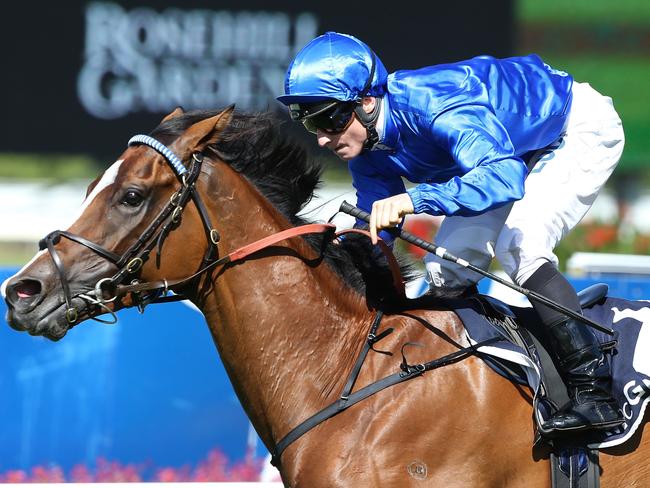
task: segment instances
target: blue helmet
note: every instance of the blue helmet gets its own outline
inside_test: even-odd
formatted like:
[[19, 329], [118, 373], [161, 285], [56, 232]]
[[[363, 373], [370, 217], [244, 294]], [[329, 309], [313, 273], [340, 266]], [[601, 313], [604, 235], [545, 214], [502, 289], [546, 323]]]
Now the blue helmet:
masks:
[[309, 43], [298, 53], [288, 68], [284, 82], [285, 95], [276, 99], [286, 105], [292, 104], [311, 103], [327, 100], [352, 101], [360, 100], [364, 96], [382, 96], [386, 90], [387, 72], [383, 64], [366, 44], [353, 36], [334, 32], [326, 32]]

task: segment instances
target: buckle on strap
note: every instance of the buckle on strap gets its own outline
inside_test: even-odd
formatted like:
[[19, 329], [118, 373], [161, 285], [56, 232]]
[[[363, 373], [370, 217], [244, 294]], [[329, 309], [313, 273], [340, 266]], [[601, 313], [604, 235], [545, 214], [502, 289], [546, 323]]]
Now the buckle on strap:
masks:
[[401, 349], [402, 361], [400, 365], [401, 372], [400, 375], [405, 376], [415, 374], [422, 374], [425, 370], [424, 364], [417, 364], [413, 365], [409, 364], [407, 360], [405, 355], [404, 350], [407, 346], [414, 346], [422, 348], [424, 347], [423, 344], [415, 342], [407, 342], [402, 345]]
[[138, 257], [137, 257], [135, 258], [134, 258], [127, 264], [126, 269], [128, 273], [133, 274], [139, 270], [143, 264], [144, 263], [142, 258]]
[[391, 327], [390, 327], [378, 334], [370, 333], [368, 336], [368, 341], [370, 345], [372, 345], [381, 340], [395, 330]]
[[393, 353], [389, 351], [381, 350], [375, 348], [374, 345], [393, 332], [394, 328], [390, 327], [377, 334], [371, 332], [368, 336], [367, 342], [371, 350], [378, 353], [390, 356], [393, 356]]
[[78, 318], [78, 309], [75, 307], [71, 307], [66, 310], [65, 315], [66, 320], [69, 324], [73, 324], [77, 322]]
[[170, 204], [176, 207], [177, 206], [178, 206], [181, 193], [181, 190], [180, 190], [173, 193], [170, 198]]

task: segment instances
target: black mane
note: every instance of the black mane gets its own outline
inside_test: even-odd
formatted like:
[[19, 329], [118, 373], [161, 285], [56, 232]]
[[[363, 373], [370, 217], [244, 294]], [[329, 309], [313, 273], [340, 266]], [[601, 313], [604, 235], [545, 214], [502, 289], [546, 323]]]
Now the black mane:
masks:
[[[221, 135], [218, 142], [209, 148], [213, 155], [227, 163], [236, 171], [245, 177], [295, 226], [309, 223], [297, 214], [311, 199], [321, 183], [322, 166], [310, 157], [304, 145], [290, 137], [282, 127], [284, 123], [271, 113], [241, 113], [235, 112], [229, 125]], [[325, 259], [348, 284], [372, 301], [379, 300], [389, 302], [396, 297], [389, 270], [383, 257], [377, 255], [366, 237], [352, 236], [343, 241], [342, 245], [326, 245]], [[207, 111], [192, 111], [163, 122], [150, 135], [168, 145], [193, 124], [218, 114], [220, 110]], [[318, 235], [305, 237], [315, 248], [321, 249], [323, 237]], [[414, 274], [408, 265], [404, 265], [402, 271], [408, 278]]]

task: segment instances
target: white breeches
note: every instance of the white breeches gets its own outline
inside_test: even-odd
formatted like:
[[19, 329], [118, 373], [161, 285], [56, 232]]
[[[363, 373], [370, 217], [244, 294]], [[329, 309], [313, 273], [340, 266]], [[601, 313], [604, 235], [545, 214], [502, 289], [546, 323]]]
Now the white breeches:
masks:
[[[621, 121], [613, 106], [611, 98], [601, 95], [588, 84], [574, 82], [572, 106], [565, 131], [557, 141], [540, 151], [541, 156], [526, 179], [524, 197], [520, 200], [474, 217], [445, 217], [435, 239], [437, 245], [485, 270], [495, 256], [507, 274], [518, 284], [523, 284], [546, 260], [558, 265], [558, 260], [553, 251], [562, 238], [581, 220], [594, 202], [600, 190], [618, 163], [624, 147], [624, 135]], [[482, 276], [429, 253], [424, 259], [431, 286], [466, 287], [477, 282]]]

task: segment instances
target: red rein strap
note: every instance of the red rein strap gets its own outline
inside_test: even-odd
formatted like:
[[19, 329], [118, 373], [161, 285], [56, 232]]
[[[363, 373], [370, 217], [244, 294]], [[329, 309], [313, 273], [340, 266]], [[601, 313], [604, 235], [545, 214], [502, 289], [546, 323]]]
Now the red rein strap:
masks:
[[[332, 224], [307, 224], [302, 226], [291, 228], [272, 235], [242, 247], [229, 254], [230, 262], [241, 260], [254, 253], [265, 248], [289, 238], [301, 235], [313, 233], [323, 233], [335, 230], [336, 226]], [[390, 247], [379, 236], [377, 244], [387, 259], [392, 276], [395, 288], [401, 297], [405, 297], [405, 290], [404, 281], [397, 261]], [[369, 231], [358, 229], [347, 229], [336, 233], [337, 238], [343, 235], [353, 233], [362, 235], [371, 238]]]
[[[142, 292], [157, 289], [165, 289], [189, 282], [204, 272], [217, 266], [242, 260], [254, 253], [290, 238], [307, 234], [333, 232], [337, 229], [334, 224], [307, 224], [279, 232], [239, 248], [186, 278], [176, 280], [139, 283], [130, 285], [119, 286], [117, 295], [122, 295], [131, 292]], [[386, 257], [393, 277], [394, 286], [401, 297], [405, 297], [404, 282], [402, 278], [399, 266], [391, 249], [382, 239], [378, 237], [378, 245]], [[370, 238], [369, 232], [361, 229], [348, 229], [337, 233], [336, 237], [349, 233], [357, 233]]]
[[277, 233], [244, 246], [232, 252], [228, 255], [231, 262], [240, 260], [258, 251], [289, 238], [301, 235], [315, 233], [325, 233], [329, 231], [335, 231], [336, 226], [332, 224], [307, 224], [301, 226], [288, 229]]

